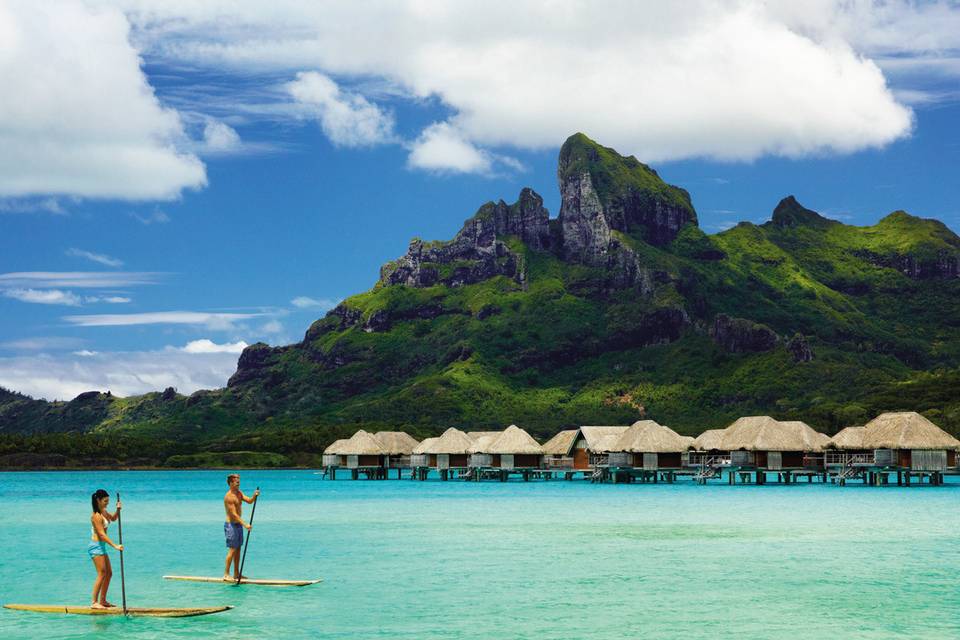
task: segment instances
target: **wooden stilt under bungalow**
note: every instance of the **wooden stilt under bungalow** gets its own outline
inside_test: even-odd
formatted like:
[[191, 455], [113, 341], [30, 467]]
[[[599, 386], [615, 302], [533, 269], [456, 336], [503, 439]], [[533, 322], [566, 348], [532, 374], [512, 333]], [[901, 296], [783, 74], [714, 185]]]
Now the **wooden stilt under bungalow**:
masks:
[[685, 454], [693, 444], [694, 438], [679, 435], [671, 429], [652, 420], [643, 420], [636, 422], [628, 428], [612, 443], [607, 445], [608, 455], [607, 465], [610, 479], [616, 482], [619, 476], [624, 476], [631, 480], [637, 478], [643, 481], [658, 482], [661, 478], [671, 483], [684, 468]]
[[741, 482], [753, 481], [760, 485], [766, 482], [768, 472], [775, 472], [779, 482], [791, 483], [799, 477], [806, 477], [809, 482], [816, 477], [823, 478], [822, 464], [818, 466], [819, 455], [823, 452], [824, 436], [800, 421], [780, 422], [768, 416], [741, 417], [725, 429], [720, 440], [719, 448], [724, 451], [730, 451], [729, 478], [730, 484], [737, 483], [738, 475]]
[[541, 469], [543, 462], [543, 450], [540, 444], [525, 431], [514, 424], [492, 439], [482, 437], [476, 440], [469, 449], [470, 457], [469, 464], [477, 479], [494, 472], [499, 479], [505, 480], [513, 473], [518, 473], [528, 480], [532, 472]]

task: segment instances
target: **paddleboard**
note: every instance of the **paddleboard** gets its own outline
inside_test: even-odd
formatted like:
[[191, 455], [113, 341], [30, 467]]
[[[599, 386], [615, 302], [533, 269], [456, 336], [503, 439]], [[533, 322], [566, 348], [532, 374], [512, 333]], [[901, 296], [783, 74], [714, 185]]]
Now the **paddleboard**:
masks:
[[[42, 613], [90, 615], [124, 615], [123, 607], [116, 607], [105, 609], [98, 609], [80, 605], [41, 605], [19, 604], [5, 604], [5, 609], [28, 611]], [[194, 608], [174, 608], [128, 607], [126, 613], [130, 616], [169, 617], [187, 617], [211, 614], [226, 611], [233, 608], [232, 606], [220, 606], [216, 607]]]
[[[308, 580], [276, 580], [243, 578], [239, 584], [244, 584], [266, 586], [291, 586], [302, 587], [322, 582], [322, 579]], [[188, 576], [170, 575], [166, 575], [162, 578], [169, 580], [189, 581], [198, 582], [228, 584], [236, 584], [235, 580], [226, 581], [221, 577]]]

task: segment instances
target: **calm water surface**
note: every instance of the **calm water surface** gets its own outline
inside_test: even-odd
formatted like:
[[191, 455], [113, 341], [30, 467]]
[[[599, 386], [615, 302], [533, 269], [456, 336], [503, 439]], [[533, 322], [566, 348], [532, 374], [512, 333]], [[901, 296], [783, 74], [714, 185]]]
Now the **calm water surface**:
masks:
[[[323, 480], [309, 471], [250, 471], [243, 473], [243, 488], [263, 487], [245, 572], [255, 578], [324, 578], [324, 582], [301, 590], [164, 582], [162, 574], [220, 575], [224, 553], [221, 498], [226, 489], [223, 472], [0, 473], [0, 549], [0, 602], [87, 604], [94, 571], [85, 551], [89, 534], [89, 494], [98, 487], [123, 493], [128, 605], [135, 606], [202, 606], [233, 604], [235, 611], [192, 619], [105, 619], [0, 611], [0, 638], [477, 638], [743, 638], [947, 638], [960, 636], [960, 485], [903, 489], [795, 485], [789, 486], [597, 485], [581, 482], [493, 483]], [[110, 600], [120, 603], [119, 560], [112, 551], [115, 573]]]

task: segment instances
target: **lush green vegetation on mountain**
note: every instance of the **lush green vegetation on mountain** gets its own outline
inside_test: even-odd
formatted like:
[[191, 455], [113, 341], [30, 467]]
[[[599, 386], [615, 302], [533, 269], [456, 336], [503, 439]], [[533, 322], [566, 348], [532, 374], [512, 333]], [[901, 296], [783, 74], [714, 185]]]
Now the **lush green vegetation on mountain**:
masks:
[[[871, 227], [856, 227], [829, 220], [786, 197], [764, 225], [744, 223], [716, 235], [703, 234], [691, 214], [680, 227], [655, 230], [672, 241], [655, 245], [645, 241], [659, 206], [693, 208], [685, 191], [665, 184], [651, 169], [577, 134], [562, 148], [560, 180], [586, 174], [601, 197], [610, 234], [572, 227], [567, 211], [581, 203], [566, 200], [560, 218], [549, 221], [551, 240], [537, 249], [519, 232], [484, 239], [495, 211], [485, 205], [473, 220], [475, 235], [431, 246], [441, 252], [425, 257], [413, 253], [391, 264], [391, 269], [435, 269], [440, 277], [427, 287], [381, 281], [372, 290], [351, 297], [310, 327], [302, 343], [274, 348], [259, 344], [246, 349], [228, 388], [182, 396], [172, 390], [130, 398], [88, 393], [68, 403], [48, 403], [0, 391], [0, 434], [88, 432], [87, 439], [119, 436], [118, 442], [157, 444], [125, 455], [178, 465], [223, 463], [244, 458], [237, 451], [275, 452], [262, 463], [308, 462], [331, 441], [358, 429], [405, 429], [422, 438], [447, 428], [492, 429], [515, 423], [542, 437], [578, 424], [627, 424], [645, 415], [688, 435], [723, 426], [742, 415], [769, 414], [782, 419], [800, 419], [829, 434], [889, 410], [918, 410], [955, 435], [960, 431], [960, 239], [943, 224], [896, 211]], [[70, 445], [62, 436], [0, 436], [0, 452], [17, 453], [16, 447], [59, 453]], [[558, 243], [582, 231], [604, 263], [567, 259]], [[629, 197], [651, 209], [643, 227], [619, 223], [613, 210]], [[492, 276], [441, 284], [489, 259]], [[527, 229], [521, 206], [503, 207], [511, 229]]]

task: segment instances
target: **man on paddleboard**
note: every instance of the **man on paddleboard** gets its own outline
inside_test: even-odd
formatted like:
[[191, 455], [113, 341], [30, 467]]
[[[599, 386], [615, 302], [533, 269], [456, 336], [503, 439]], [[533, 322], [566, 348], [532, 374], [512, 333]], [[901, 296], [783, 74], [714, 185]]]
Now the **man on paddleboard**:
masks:
[[[227, 551], [223, 581], [236, 581], [240, 579], [240, 570], [241, 550], [243, 543], [243, 529], [251, 530], [251, 525], [242, 520], [242, 502], [253, 504], [260, 493], [258, 488], [250, 498], [240, 491], [240, 474], [231, 474], [226, 477], [229, 488], [224, 497], [224, 503], [226, 518], [224, 529]], [[230, 577], [230, 567], [232, 561], [234, 568], [234, 577]]]

